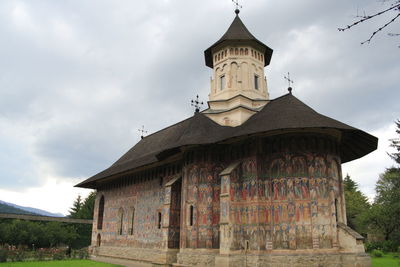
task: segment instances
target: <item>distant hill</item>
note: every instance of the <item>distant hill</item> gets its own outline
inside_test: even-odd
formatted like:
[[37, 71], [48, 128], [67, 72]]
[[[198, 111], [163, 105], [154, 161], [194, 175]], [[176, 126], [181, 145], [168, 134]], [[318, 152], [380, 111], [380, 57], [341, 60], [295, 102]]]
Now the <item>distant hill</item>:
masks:
[[6, 204], [0, 203], [0, 213], [5, 213], [18, 214], [35, 215], [39, 215], [34, 213], [33, 213], [17, 208]]
[[64, 215], [60, 213], [54, 213], [48, 212], [44, 210], [28, 207], [21, 206], [11, 203], [10, 203], [0, 200], [0, 213], [9, 213], [18, 214], [39, 215], [45, 216], [60, 217], [64, 217]]

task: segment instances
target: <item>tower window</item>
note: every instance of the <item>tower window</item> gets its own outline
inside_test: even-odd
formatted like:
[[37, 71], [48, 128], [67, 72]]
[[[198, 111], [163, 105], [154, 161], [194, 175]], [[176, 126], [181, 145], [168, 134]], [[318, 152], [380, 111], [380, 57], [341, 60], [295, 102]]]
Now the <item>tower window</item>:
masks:
[[220, 78], [220, 90], [223, 90], [225, 87], [225, 75], [222, 75]]
[[254, 87], [257, 91], [259, 88], [259, 77], [256, 75], [254, 75]]

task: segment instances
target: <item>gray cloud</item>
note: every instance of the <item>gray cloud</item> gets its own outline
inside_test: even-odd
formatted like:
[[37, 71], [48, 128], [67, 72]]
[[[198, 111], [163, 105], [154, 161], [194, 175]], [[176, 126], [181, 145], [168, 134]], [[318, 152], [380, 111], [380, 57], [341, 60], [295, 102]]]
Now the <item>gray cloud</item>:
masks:
[[[9, 137], [16, 131], [23, 141], [23, 149], [0, 150], [3, 177], [0, 181], [1, 188], [25, 188], [41, 182], [45, 176], [71, 178], [91, 176], [107, 167], [139, 140], [138, 128], [144, 125], [151, 133], [193, 115], [189, 102], [198, 93], [203, 100], [207, 99], [212, 71], [204, 65], [203, 51], [221, 37], [235, 16], [230, 1], [154, 1], [36, 1], [22, 1], [1, 1], [0, 6], [0, 59], [0, 121], [4, 133], [0, 135], [0, 144], [7, 143], [8, 147], [19, 147], [18, 139]], [[397, 85], [399, 81], [399, 51], [394, 40], [381, 33], [370, 45], [359, 46], [376, 27], [371, 22], [348, 32], [338, 33], [337, 27], [345, 25], [353, 20], [358, 8], [363, 7], [366, 1], [279, 1], [257, 1], [247, 2], [240, 15], [249, 30], [259, 39], [275, 50], [271, 64], [266, 70], [271, 97], [277, 97], [287, 92], [283, 75], [289, 71], [295, 80], [294, 94], [321, 113], [368, 131], [374, 131], [389, 124], [400, 117], [397, 101], [400, 95]], [[16, 161], [26, 162], [17, 172], [12, 171]], [[366, 8], [373, 8], [377, 5], [372, 1]], [[13, 183], [17, 179], [25, 182]]]

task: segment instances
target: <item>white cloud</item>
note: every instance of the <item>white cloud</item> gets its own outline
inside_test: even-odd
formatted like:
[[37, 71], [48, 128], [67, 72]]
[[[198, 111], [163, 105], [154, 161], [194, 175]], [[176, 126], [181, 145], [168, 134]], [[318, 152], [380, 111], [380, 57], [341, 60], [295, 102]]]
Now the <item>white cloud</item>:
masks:
[[386, 167], [388, 168], [394, 165], [394, 161], [386, 154], [394, 151], [390, 146], [389, 138], [390, 139], [395, 137], [395, 124], [391, 123], [370, 133], [379, 138], [378, 149], [362, 158], [342, 165], [343, 176], [349, 174], [352, 179], [358, 183], [361, 191], [371, 199], [373, 199], [375, 195], [375, 186], [380, 174], [384, 172]]

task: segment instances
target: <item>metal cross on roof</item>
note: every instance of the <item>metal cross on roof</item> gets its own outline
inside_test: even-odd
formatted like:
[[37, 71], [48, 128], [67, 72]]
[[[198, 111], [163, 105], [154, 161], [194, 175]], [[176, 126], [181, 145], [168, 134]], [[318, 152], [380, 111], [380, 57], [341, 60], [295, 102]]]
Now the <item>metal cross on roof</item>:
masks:
[[290, 74], [288, 71], [287, 78], [284, 74], [284, 80], [285, 78], [288, 82], [288, 90], [291, 95], [292, 88], [291, 85], [292, 84], [294, 83], [293, 80], [290, 79]]
[[144, 125], [142, 125], [142, 129], [138, 129], [138, 130], [141, 134], [141, 139], [145, 138], [144, 137], [144, 133], [148, 133], [149, 132], [144, 130]]
[[191, 100], [191, 106], [194, 106], [195, 107], [195, 111], [196, 113], [200, 111], [200, 106], [203, 105], [203, 104], [204, 103], [199, 101], [199, 97], [200, 96], [196, 95], [196, 100]]
[[232, 1], [236, 6], [235, 13], [237, 14], [241, 11], [238, 9], [243, 7], [239, 4], [239, 0], [232, 0]]

